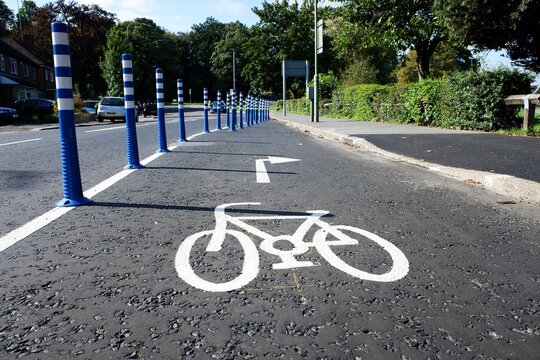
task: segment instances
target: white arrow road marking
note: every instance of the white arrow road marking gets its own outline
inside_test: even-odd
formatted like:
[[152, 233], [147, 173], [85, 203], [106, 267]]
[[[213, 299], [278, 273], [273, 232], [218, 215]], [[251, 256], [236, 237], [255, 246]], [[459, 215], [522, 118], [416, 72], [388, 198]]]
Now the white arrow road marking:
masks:
[[299, 159], [295, 159], [269, 156], [267, 159], [260, 159], [256, 160], [256, 173], [257, 183], [270, 183], [270, 181], [265, 164], [263, 163], [268, 162], [271, 164], [278, 164], [291, 162], [302, 161]]

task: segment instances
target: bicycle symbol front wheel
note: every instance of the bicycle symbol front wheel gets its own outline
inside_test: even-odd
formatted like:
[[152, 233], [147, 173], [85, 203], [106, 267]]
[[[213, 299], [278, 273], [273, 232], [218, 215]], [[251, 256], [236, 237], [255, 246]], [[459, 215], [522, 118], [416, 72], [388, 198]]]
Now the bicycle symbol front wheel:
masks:
[[175, 260], [175, 266], [178, 274], [185, 282], [194, 287], [209, 292], [225, 292], [235, 290], [241, 288], [246, 285], [257, 277], [259, 269], [259, 254], [256, 246], [248, 236], [238, 231], [226, 229], [225, 233], [238, 240], [244, 252], [244, 262], [242, 268], [242, 273], [237, 277], [230, 281], [222, 283], [217, 283], [211, 282], [202, 278], [196, 274], [190, 263], [190, 259], [193, 247], [198, 240], [208, 235], [212, 235], [215, 230], [204, 231], [194, 234], [185, 239], [180, 245], [177, 252]]
[[[320, 255], [330, 264], [336, 268], [350, 275], [364, 280], [382, 282], [391, 282], [396, 281], [406, 276], [409, 270], [409, 263], [403, 252], [392, 243], [368, 231], [355, 227], [343, 225], [331, 226], [328, 230], [324, 228], [317, 231], [314, 236], [313, 242]], [[356, 268], [348, 264], [340, 258], [332, 251], [331, 246], [350, 245], [357, 245], [358, 241], [345, 234], [340, 230], [346, 230], [371, 240], [384, 249], [392, 259], [392, 267], [388, 272], [381, 274], [376, 274], [363, 271]], [[327, 238], [330, 233], [337, 238], [337, 241], [328, 241]]]

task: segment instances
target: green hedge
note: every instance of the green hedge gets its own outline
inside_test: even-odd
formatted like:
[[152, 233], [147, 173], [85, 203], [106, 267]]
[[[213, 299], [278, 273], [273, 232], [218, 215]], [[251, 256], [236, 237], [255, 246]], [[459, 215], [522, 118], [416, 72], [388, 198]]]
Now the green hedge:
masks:
[[530, 74], [508, 69], [497, 69], [489, 71], [455, 73], [443, 79], [430, 79], [407, 85], [358, 85], [335, 92], [333, 99], [334, 103], [332, 115], [347, 118], [405, 123], [448, 128], [490, 130], [518, 127], [522, 120], [518, 114], [520, 107], [509, 107], [504, 104], [504, 97], [513, 94], [530, 94], [533, 77]]
[[[358, 85], [336, 90], [333, 94], [331, 108], [321, 108], [321, 115], [332, 117], [346, 118], [359, 120], [407, 123], [448, 128], [489, 130], [506, 129], [518, 126], [522, 120], [518, 114], [520, 107], [509, 107], [504, 104], [504, 98], [510, 94], [530, 94], [532, 78], [530, 74], [508, 69], [499, 69], [488, 71], [455, 73], [443, 79], [430, 79], [407, 85]], [[287, 100], [287, 111], [293, 113], [310, 114], [304, 98], [297, 100]], [[283, 102], [278, 102], [278, 107], [281, 108]]]
[[522, 120], [518, 116], [519, 107], [509, 107], [504, 104], [504, 97], [513, 94], [528, 94], [531, 90], [532, 76], [515, 70], [502, 69], [491, 71], [455, 73], [445, 81], [441, 94], [442, 98], [441, 105], [440, 126], [465, 129], [480, 129], [484, 130], [505, 129], [518, 126]]
[[355, 119], [370, 120], [374, 120], [376, 117], [376, 108], [374, 105], [381, 95], [385, 96], [389, 91], [389, 85], [384, 85], [369, 84], [367, 85], [358, 85], [334, 91], [332, 102], [332, 113], [340, 117]]

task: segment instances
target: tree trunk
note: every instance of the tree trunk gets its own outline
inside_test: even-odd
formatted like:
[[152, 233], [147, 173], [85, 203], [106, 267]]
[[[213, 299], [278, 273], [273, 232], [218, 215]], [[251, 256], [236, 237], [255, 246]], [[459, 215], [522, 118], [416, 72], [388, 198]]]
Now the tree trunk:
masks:
[[414, 48], [415, 48], [417, 54], [416, 63], [417, 61], [419, 80], [423, 80], [428, 78], [430, 74], [430, 60], [435, 51], [437, 47], [441, 41], [439, 37], [436, 37], [427, 44], [416, 44]]
[[417, 63], [419, 80], [423, 80], [428, 78], [430, 73], [430, 63], [429, 65], [430, 56], [426, 56], [425, 52], [421, 53], [417, 50], [417, 56], [416, 61]]

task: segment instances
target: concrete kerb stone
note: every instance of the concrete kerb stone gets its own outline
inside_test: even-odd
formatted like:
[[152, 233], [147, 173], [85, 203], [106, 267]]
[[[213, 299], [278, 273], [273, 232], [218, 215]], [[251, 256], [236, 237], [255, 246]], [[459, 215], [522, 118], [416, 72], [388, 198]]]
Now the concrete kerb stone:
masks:
[[370, 152], [375, 153], [390, 159], [415, 165], [429, 170], [447, 177], [455, 179], [471, 185], [483, 186], [485, 189], [506, 197], [512, 198], [513, 201], [517, 201], [540, 205], [540, 183], [515, 177], [510, 175], [500, 174], [467, 169], [450, 167], [432, 163], [390, 152], [382, 149], [369, 142], [363, 138], [355, 138], [329, 130], [324, 130], [305, 124], [288, 121], [280, 118], [272, 117], [272, 119], [315, 136], [339, 142], [355, 148]]

